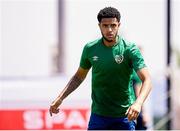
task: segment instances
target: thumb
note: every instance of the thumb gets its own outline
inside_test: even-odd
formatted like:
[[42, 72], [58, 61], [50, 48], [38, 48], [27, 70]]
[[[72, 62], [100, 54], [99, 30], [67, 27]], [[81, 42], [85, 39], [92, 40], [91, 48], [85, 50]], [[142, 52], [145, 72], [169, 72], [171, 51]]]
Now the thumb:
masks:
[[127, 115], [129, 113], [130, 107], [129, 107], [126, 112], [125, 115]]

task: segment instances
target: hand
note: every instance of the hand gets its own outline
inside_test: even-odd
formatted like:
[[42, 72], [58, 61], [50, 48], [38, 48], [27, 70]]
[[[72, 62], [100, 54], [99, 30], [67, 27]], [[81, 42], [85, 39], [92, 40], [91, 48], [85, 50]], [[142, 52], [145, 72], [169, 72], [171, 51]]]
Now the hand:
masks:
[[49, 111], [51, 117], [54, 112], [56, 114], [59, 113], [59, 108], [58, 108], [62, 102], [63, 101], [59, 98], [58, 97], [55, 101], [54, 100], [50, 106]]
[[138, 116], [141, 110], [142, 104], [136, 103], [136, 102], [132, 104], [128, 109], [125, 114], [127, 115], [129, 121], [131, 121], [137, 119]]

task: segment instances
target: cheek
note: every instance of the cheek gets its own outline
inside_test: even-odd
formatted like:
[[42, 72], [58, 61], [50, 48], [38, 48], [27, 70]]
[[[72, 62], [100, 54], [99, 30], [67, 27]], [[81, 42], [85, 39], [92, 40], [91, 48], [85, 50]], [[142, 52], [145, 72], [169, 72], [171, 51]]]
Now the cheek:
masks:
[[101, 33], [104, 34], [106, 34], [106, 30], [102, 29], [101, 28]]
[[114, 30], [115, 33], [119, 32], [118, 31], [118, 28]]

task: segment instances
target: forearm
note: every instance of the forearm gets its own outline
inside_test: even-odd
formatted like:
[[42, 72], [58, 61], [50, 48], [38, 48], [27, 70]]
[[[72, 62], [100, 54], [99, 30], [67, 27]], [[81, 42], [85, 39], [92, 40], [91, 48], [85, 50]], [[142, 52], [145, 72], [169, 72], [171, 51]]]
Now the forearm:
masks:
[[136, 100], [136, 102], [142, 105], [146, 99], [150, 92], [152, 88], [151, 82], [150, 79], [148, 79], [144, 80], [144, 82], [142, 84], [142, 86], [138, 96]]
[[62, 101], [72, 92], [79, 87], [79, 85], [83, 82], [84, 78], [80, 78], [75, 74], [71, 79], [63, 90], [60, 94], [57, 99], [60, 101]]
[[142, 83], [136, 83], [134, 86], [135, 93], [136, 99], [138, 97], [142, 86]]

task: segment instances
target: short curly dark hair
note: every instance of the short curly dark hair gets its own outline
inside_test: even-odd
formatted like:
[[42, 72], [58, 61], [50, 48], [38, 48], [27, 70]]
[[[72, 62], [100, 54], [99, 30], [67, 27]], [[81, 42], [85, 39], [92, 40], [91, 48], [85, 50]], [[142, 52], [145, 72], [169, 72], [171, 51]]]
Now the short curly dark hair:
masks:
[[100, 10], [97, 16], [98, 21], [101, 22], [102, 18], [117, 18], [118, 22], [120, 22], [120, 18], [121, 18], [120, 12], [115, 8], [113, 7], [105, 7], [104, 9]]

